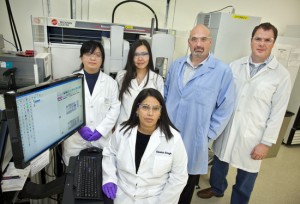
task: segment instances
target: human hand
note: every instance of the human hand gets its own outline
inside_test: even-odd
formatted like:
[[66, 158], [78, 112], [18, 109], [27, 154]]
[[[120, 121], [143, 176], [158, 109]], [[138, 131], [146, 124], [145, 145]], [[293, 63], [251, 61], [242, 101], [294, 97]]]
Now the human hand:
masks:
[[103, 185], [102, 184], [102, 189], [106, 196], [111, 199], [115, 199], [116, 198], [117, 186], [115, 183], [110, 182], [108, 183], [107, 183]]
[[255, 160], [260, 160], [264, 159], [267, 155], [270, 148], [270, 147], [264, 144], [260, 143], [261, 144], [256, 145], [253, 149], [251, 153], [251, 158]]
[[86, 127], [83, 127], [78, 131], [81, 136], [84, 140], [89, 141], [89, 139], [92, 135], [93, 133], [89, 127], [85, 126]]
[[101, 138], [102, 137], [101, 133], [99, 133], [96, 129], [92, 134], [90, 138], [89, 137], [88, 141], [95, 141]]

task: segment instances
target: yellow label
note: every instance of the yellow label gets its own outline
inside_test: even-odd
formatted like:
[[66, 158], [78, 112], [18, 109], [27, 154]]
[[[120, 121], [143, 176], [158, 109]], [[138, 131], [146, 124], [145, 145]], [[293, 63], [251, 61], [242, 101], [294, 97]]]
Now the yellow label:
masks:
[[133, 26], [125, 26], [125, 29], [133, 29]]
[[236, 15], [232, 15], [233, 18], [235, 18], [243, 20], [247, 20], [250, 18], [248, 16]]

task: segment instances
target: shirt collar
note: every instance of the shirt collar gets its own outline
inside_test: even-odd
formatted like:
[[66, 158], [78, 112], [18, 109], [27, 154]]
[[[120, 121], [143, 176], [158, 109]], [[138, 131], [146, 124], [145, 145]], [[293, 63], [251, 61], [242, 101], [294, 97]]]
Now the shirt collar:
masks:
[[200, 63], [198, 65], [194, 66], [193, 65], [192, 61], [191, 60], [191, 55], [188, 56], [190, 57], [187, 57], [186, 62], [188, 64], [193, 68], [198, 68], [202, 65], [207, 61], [208, 61], [209, 57], [210, 57], [211, 53], [209, 53], [208, 57]]
[[[261, 64], [267, 65], [273, 58], [275, 56], [271, 55], [262, 63]], [[253, 63], [252, 58], [250, 55], [249, 60], [249, 64], [254, 66], [258, 63]]]

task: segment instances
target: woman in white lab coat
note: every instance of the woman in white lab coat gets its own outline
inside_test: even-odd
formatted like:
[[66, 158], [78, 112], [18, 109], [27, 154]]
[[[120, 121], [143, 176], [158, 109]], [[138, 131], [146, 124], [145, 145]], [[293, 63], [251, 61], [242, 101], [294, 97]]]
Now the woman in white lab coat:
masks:
[[139, 204], [155, 204], [153, 203], [173, 204], [178, 203], [180, 195], [187, 181], [188, 176], [187, 171], [187, 154], [183, 142], [179, 133], [169, 119], [164, 102], [164, 100], [160, 92], [152, 88], [148, 88], [141, 91], [136, 98], [133, 104], [130, 118], [117, 127], [115, 132], [110, 141], [110, 145], [104, 148], [102, 165], [103, 171], [103, 191], [109, 198], [114, 199], [115, 204], [123, 203], [126, 204], [134, 203]]
[[146, 40], [136, 40], [131, 46], [129, 51], [128, 56], [127, 62], [124, 70], [119, 71], [116, 77], [116, 81], [118, 82], [119, 90], [120, 90], [119, 99], [121, 102], [121, 107], [120, 114], [118, 119], [117, 124], [119, 124], [125, 121], [129, 118], [131, 111], [132, 105], [134, 100], [140, 91], [146, 88], [153, 88], [158, 90], [163, 95], [164, 86], [164, 82], [162, 77], [158, 74], [154, 72], [154, 68], [152, 55], [151, 48], [149, 44]]
[[63, 143], [63, 158], [66, 165], [68, 165], [70, 156], [77, 156], [81, 150], [93, 146], [103, 149], [108, 143], [108, 138], [110, 137], [112, 128], [114, 127], [120, 111], [120, 103], [118, 99], [118, 87], [116, 81], [100, 70], [103, 66], [105, 58], [103, 47], [101, 43], [94, 41], [88, 41], [83, 43], [80, 52], [80, 57], [82, 62], [81, 69], [78, 73], [84, 74], [85, 101], [86, 121], [86, 126], [82, 128]]

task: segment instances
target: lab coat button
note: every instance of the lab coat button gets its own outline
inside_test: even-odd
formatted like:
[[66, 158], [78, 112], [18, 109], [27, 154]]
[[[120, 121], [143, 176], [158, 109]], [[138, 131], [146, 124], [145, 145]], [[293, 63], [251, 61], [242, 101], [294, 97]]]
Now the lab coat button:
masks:
[[90, 108], [93, 108], [93, 106], [90, 106]]

